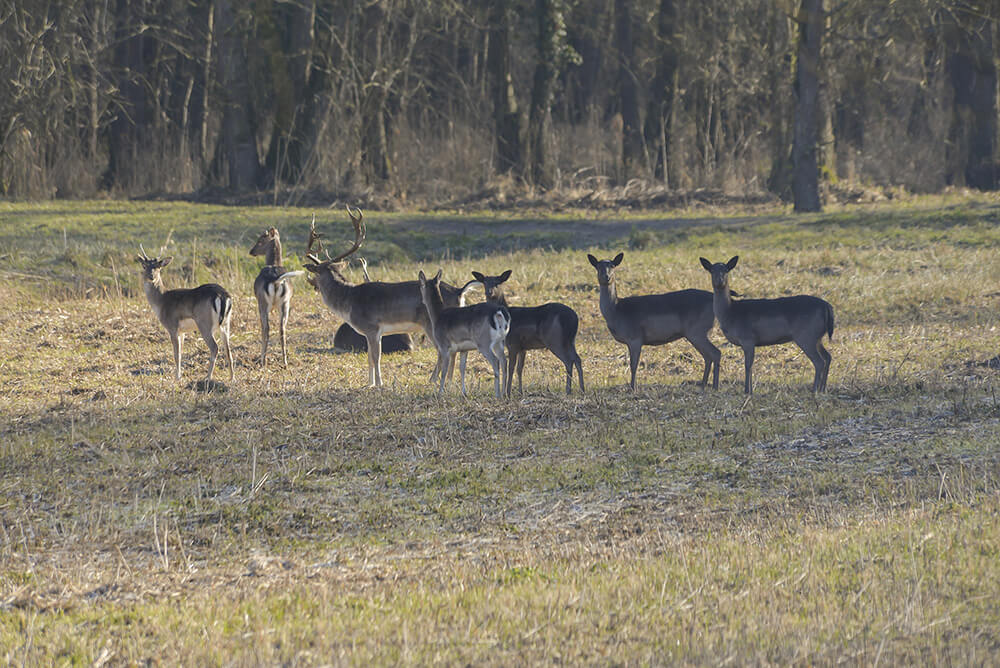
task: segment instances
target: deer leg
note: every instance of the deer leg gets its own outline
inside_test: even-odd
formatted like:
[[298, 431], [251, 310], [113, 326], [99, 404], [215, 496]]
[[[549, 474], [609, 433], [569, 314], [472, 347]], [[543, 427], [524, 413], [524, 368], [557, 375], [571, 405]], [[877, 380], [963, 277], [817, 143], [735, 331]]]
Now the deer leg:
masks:
[[380, 369], [381, 343], [381, 335], [378, 331], [374, 333], [366, 333], [366, 338], [368, 346], [369, 378], [369, 387], [381, 387], [382, 383]]
[[269, 311], [268, 304], [263, 300], [258, 299], [258, 303], [261, 328], [262, 349], [261, 356], [261, 367], [266, 370], [266, 357], [269, 340]]
[[205, 342], [209, 349], [210, 355], [210, 359], [208, 373], [206, 377], [206, 381], [211, 381], [216, 363], [219, 347], [214, 338], [213, 326], [211, 324], [204, 326], [198, 322], [198, 328]]
[[574, 360], [570, 354], [565, 354], [564, 356], [560, 356], [560, 361], [562, 361], [564, 365], [566, 373], [566, 394], [569, 395], [572, 393], [572, 384]]
[[504, 352], [504, 343], [502, 339], [494, 343], [492, 352], [496, 358], [496, 362], [494, 366], [495, 386], [496, 396], [498, 399], [502, 397], [500, 378], [501, 374], [505, 374], [508, 366], [508, 360]]
[[713, 388], [718, 390], [719, 371], [719, 367], [721, 359], [721, 351], [711, 343], [707, 336], [698, 336], [694, 338], [688, 338], [689, 342], [694, 346], [703, 357], [705, 364], [703, 376], [702, 380], [700, 384], [703, 388], [707, 388], [709, 375], [714, 365]]
[[641, 353], [642, 344], [629, 344], [630, 377], [631, 375], [630, 386], [633, 391], [636, 389], [636, 375]]
[[516, 358], [516, 369], [519, 387], [519, 393], [523, 398], [523, 370], [526, 354], [525, 350], [522, 349], [518, 351]]
[[184, 333], [170, 332], [170, 335], [173, 349], [175, 365], [175, 380], [181, 380], [181, 362]]
[[[465, 375], [468, 351], [462, 351], [460, 354], [460, 369], [461, 389], [463, 396], [467, 396], [465, 381]], [[454, 353], [452, 353], [452, 360], [454, 357]]]
[[827, 365], [826, 357], [818, 351], [822, 344], [818, 341], [811, 345], [797, 341], [796, 342], [812, 363], [814, 367], [814, 379], [811, 392], [815, 393], [822, 390], [824, 372]]
[[283, 362], [284, 367], [287, 367], [286, 336], [286, 327], [290, 312], [290, 301], [286, 299], [281, 304], [281, 315], [279, 323]]
[[512, 385], [515, 371], [516, 361], [516, 351], [512, 350], [509, 350], [502, 370], [504, 375], [503, 382], [504, 395], [509, 399], [512, 393]]
[[[455, 366], [455, 361], [457, 353], [453, 351], [450, 355], [450, 362], [448, 374], [448, 379], [449, 381], [453, 379], [453, 375]], [[463, 381], [463, 389], [464, 387], [464, 380]], [[464, 373], [462, 377], [464, 378]]]
[[822, 344], [822, 342], [818, 342], [817, 347], [818, 351], [823, 358], [825, 363], [820, 389], [821, 393], [826, 391], [829, 369], [832, 362], [832, 357]]
[[437, 368], [440, 372], [439, 396], [443, 396], [444, 387], [449, 366], [449, 356], [447, 352], [440, 349], [438, 349], [438, 355]]
[[[581, 359], [578, 354], [572, 341], [570, 341], [567, 350], [567, 358], [569, 365], [574, 365], [577, 369], [580, 387], [580, 392], [584, 394], [584, 384]], [[568, 379], [567, 394], [571, 394], [571, 379], [572, 373], [570, 369], [569, 374], [570, 378]]]
[[742, 347], [744, 351], [745, 371], [745, 386], [744, 388], [745, 394], [752, 394], [752, 367], [754, 359], [755, 349], [753, 345], [747, 346]]
[[231, 330], [228, 316], [220, 328], [221, 330], [230, 370], [230, 382], [235, 381], [235, 373], [232, 353], [231, 348], [230, 336]]

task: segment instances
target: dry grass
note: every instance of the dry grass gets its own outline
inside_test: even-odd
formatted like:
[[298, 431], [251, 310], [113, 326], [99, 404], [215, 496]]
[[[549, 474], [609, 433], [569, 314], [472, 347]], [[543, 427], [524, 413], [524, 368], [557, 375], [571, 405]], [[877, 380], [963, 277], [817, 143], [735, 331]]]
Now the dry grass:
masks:
[[[440, 264], [456, 283], [475, 268], [494, 273], [512, 266], [515, 303], [561, 300], [577, 309], [588, 394], [565, 397], [559, 361], [543, 353], [528, 354], [525, 398], [495, 403], [486, 364], [474, 359], [470, 400], [452, 392], [440, 401], [426, 381], [434, 361], [429, 347], [384, 361], [385, 390], [367, 390], [364, 358], [331, 351], [335, 319], [303, 281], [297, 284], [290, 330], [290, 365], [260, 373], [255, 305], [249, 289], [257, 266], [246, 253], [254, 234], [273, 220], [291, 240], [304, 234], [311, 211], [113, 203], [0, 205], [0, 347], [0, 655], [4, 663], [601, 663], [989, 663], [999, 652], [1000, 406], [991, 360], [998, 352], [1000, 205], [991, 199], [934, 200], [793, 219], [782, 215], [632, 219], [369, 216], [376, 277], [399, 280]], [[700, 359], [684, 341], [646, 351], [637, 394], [627, 391], [626, 351], [611, 340], [598, 311], [596, 281], [583, 252], [609, 256], [625, 247], [621, 294], [709, 284], [696, 258], [741, 255], [733, 287], [752, 297], [811, 291], [832, 301], [837, 317], [829, 395], [813, 398], [809, 361], [788, 345], [758, 352], [756, 395], [745, 400], [740, 352], [724, 345], [721, 391], [699, 391]], [[233, 322], [238, 382], [208, 394], [189, 387], [208, 363], [203, 343], [189, 342], [184, 383], [172, 381], [169, 344], [144, 303], [131, 254], [140, 239], [150, 251], [173, 229], [168, 285], [218, 279], [238, 297]]]

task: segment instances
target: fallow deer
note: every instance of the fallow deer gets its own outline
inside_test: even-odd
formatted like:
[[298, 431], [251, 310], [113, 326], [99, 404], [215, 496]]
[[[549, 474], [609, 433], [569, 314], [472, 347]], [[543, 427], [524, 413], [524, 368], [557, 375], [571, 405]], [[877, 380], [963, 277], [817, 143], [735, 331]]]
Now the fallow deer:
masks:
[[149, 258], [140, 244], [140, 254], [136, 257], [143, 270], [143, 287], [148, 301], [157, 317], [168, 333], [173, 347], [176, 379], [180, 381], [182, 351], [185, 334], [190, 331], [198, 330], [209, 348], [210, 360], [206, 380], [211, 382], [218, 353], [218, 346], [214, 337], [217, 331], [221, 333], [230, 367], [230, 381], [234, 381], [234, 370], [230, 344], [230, 319], [233, 301], [226, 289], [214, 283], [204, 284], [192, 289], [164, 290], [161, 273], [162, 269], [170, 264], [173, 258]]
[[269, 313], [280, 304], [279, 328], [281, 343], [283, 364], [287, 367], [286, 337], [286, 328], [289, 315], [292, 287], [288, 279], [306, 273], [302, 271], [287, 271], [282, 265], [282, 249], [279, 232], [272, 226], [260, 235], [249, 252], [251, 256], [265, 255], [265, 265], [260, 271], [254, 283], [253, 289], [258, 303], [262, 340], [261, 367], [266, 369], [268, 343], [270, 330], [269, 321]]
[[564, 364], [566, 371], [566, 393], [571, 395], [574, 365], [578, 374], [580, 391], [584, 393], [584, 385], [581, 360], [575, 348], [575, 339], [578, 329], [578, 316], [572, 308], [560, 303], [549, 303], [534, 307], [517, 307], [509, 306], [501, 286], [511, 277], [511, 269], [497, 276], [488, 276], [473, 270], [474, 279], [483, 284], [487, 302], [507, 307], [511, 320], [510, 329], [506, 338], [508, 357], [504, 380], [505, 396], [510, 397], [513, 378], [516, 369], [520, 393], [523, 394], [523, 367], [527, 350], [548, 349]]
[[700, 257], [701, 264], [712, 276], [714, 313], [727, 340], [743, 349], [745, 365], [744, 392], [752, 394], [752, 367], [756, 347], [795, 342], [812, 362], [814, 369], [813, 393], [825, 391], [832, 357], [822, 344], [824, 334], [831, 339], [834, 331], [834, 315], [832, 306], [823, 299], [808, 294], [772, 299], [753, 299], [733, 300], [729, 286], [728, 275], [737, 264], [739, 257], [734, 255], [727, 263], [712, 263]]
[[[362, 353], [367, 351], [367, 339], [345, 322], [337, 330], [334, 340], [334, 346], [339, 349], [354, 353]], [[441, 281], [441, 290], [446, 308], [464, 306], [466, 294], [479, 282], [472, 280], [459, 288]], [[408, 333], [385, 335], [382, 340], [382, 353], [387, 354], [399, 352], [408, 352], [414, 349], [413, 337]], [[362, 257], [358, 258], [366, 282], [372, 282], [367, 270], [367, 260]], [[435, 380], [438, 371], [437, 367], [431, 380]]]
[[[351, 248], [337, 256], [321, 261], [316, 255], [308, 254], [310, 263], [303, 265], [313, 274], [314, 284], [328, 307], [339, 317], [364, 336], [368, 347], [369, 383], [371, 387], [382, 387], [382, 380], [380, 364], [382, 347], [381, 340], [384, 335], [405, 332], [423, 331], [432, 339], [431, 324], [424, 306], [417, 281], [387, 283], [375, 281], [355, 285], [349, 282], [341, 272], [344, 266], [343, 260], [358, 250], [366, 239], [366, 230], [361, 211], [353, 212], [348, 208], [356, 238]], [[314, 224], [310, 236], [310, 248], [318, 237]]]
[[588, 254], [588, 259], [597, 271], [600, 290], [600, 310], [614, 339], [628, 346], [631, 376], [630, 387], [636, 389], [636, 375], [642, 346], [666, 344], [682, 338], [687, 339], [703, 357], [705, 366], [701, 385], [705, 387], [714, 364], [713, 387], [718, 389], [720, 352], [709, 340], [708, 334], [714, 323], [712, 292], [690, 289], [661, 294], [619, 298], [615, 286], [615, 270], [623, 260], [623, 253], [619, 253], [613, 260], [600, 260]]
[[440, 288], [441, 271], [432, 279], [428, 280], [422, 270], [418, 273], [418, 280], [423, 301], [432, 325], [432, 338], [438, 351], [438, 363], [440, 374], [439, 394], [443, 394], [446, 378], [456, 353], [460, 354], [460, 373], [462, 394], [466, 396], [465, 373], [468, 351], [478, 349], [493, 368], [496, 398], [501, 398], [501, 374], [505, 366], [504, 342], [510, 327], [510, 315], [506, 307], [488, 303], [483, 303], [465, 307], [445, 308]]

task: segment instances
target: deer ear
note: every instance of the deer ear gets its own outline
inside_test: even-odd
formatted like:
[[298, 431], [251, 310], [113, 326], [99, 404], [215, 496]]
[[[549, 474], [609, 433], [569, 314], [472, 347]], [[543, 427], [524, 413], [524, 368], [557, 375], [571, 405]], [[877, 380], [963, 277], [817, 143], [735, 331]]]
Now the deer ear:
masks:
[[712, 270], [712, 265], [706, 258], [702, 257], [701, 256], [700, 261], [705, 270], [711, 272]]
[[512, 270], [506, 270], [499, 276], [498, 283], [502, 283], [508, 280], [512, 274]]
[[737, 264], [739, 256], [734, 256], [726, 263], [727, 271], [731, 271]]
[[473, 271], [471, 272], [474, 278], [481, 283], [485, 283], [485, 278], [483, 274], [477, 271]]
[[436, 275], [434, 279], [436, 281], [440, 281], [442, 277], [443, 271], [444, 270], [439, 268], [439, 270]]
[[426, 276], [422, 270], [420, 270], [418, 274], [418, 279], [421, 283], [425, 283], [427, 279], [426, 280]]
[[172, 256], [169, 256], [165, 258], [160, 262], [160, 268], [166, 267], [167, 266], [172, 262], [173, 258]]
[[303, 264], [303, 267], [308, 271], [314, 273], [318, 273], [319, 269], [318, 265], [312, 264]]
[[618, 266], [622, 261], [624, 256], [623, 252], [620, 252], [612, 261], [613, 266]]
[[599, 266], [599, 262], [596, 258], [596, 257], [591, 254], [588, 254], [587, 256], [590, 263], [596, 268]]

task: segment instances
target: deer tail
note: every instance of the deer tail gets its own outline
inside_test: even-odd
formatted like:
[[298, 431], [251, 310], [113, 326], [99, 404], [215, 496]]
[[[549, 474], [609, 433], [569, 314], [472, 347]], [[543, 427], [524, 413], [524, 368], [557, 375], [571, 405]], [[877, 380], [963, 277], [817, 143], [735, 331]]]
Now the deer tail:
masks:
[[834, 330], [834, 312], [832, 306], [828, 302], [826, 305], [826, 332], [831, 342]]
[[492, 320], [494, 329], [500, 330], [505, 333], [509, 331], [510, 323], [510, 318], [509, 311], [505, 308], [500, 307], [495, 313]]
[[218, 314], [218, 321], [219, 325], [224, 324], [231, 312], [233, 301], [231, 297], [227, 294], [216, 296], [215, 309]]

